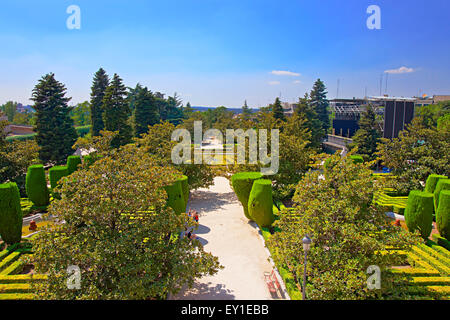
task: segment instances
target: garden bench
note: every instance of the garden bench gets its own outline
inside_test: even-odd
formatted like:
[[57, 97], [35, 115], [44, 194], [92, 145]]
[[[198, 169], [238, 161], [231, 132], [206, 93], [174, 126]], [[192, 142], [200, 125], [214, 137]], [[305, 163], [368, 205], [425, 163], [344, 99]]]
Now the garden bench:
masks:
[[264, 273], [266, 283], [271, 293], [277, 293], [277, 291], [280, 291], [281, 293], [281, 286], [275, 274], [275, 272], [273, 269], [271, 273], [267, 272]]

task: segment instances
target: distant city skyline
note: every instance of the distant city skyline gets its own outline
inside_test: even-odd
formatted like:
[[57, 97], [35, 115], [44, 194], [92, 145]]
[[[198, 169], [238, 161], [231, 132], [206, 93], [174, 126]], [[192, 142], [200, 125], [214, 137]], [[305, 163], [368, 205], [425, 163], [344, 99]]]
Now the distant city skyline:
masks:
[[[413, 96], [450, 94], [450, 38], [450, 22], [447, 16], [450, 11], [449, 0], [410, 1], [367, 0], [287, 1], [261, 0], [255, 1], [219, 0], [177, 1], [92, 1], [82, 0], [58, 1], [4, 0], [0, 13], [0, 105], [11, 100], [27, 105], [33, 88], [45, 73], [54, 72], [57, 79], [65, 84], [72, 105], [89, 99], [93, 74], [102, 66], [111, 77], [116, 72], [122, 77], [126, 86], [133, 87], [139, 82], [154, 92], [159, 91], [172, 96], [176, 91], [185, 103], [195, 106], [240, 108], [246, 100], [251, 108], [266, 106], [278, 96], [285, 102], [294, 102], [311, 90], [316, 79], [320, 78], [327, 86], [329, 99], [385, 95], [409, 97]], [[366, 11], [371, 4], [379, 6], [381, 14], [381, 30], [370, 30], [365, 23], [370, 15]], [[70, 15], [66, 11], [71, 4], [80, 7], [81, 29], [67, 29], [66, 22]]]

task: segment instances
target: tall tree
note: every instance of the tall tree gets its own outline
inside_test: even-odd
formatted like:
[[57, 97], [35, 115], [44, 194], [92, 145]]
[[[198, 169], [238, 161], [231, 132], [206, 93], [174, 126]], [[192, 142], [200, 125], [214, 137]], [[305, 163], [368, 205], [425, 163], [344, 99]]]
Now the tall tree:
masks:
[[157, 106], [155, 103], [154, 98], [151, 92], [146, 87], [138, 90], [136, 97], [133, 103], [134, 105], [134, 118], [133, 116], [134, 124], [135, 136], [137, 137], [144, 133], [148, 133], [148, 127], [155, 124], [159, 122], [159, 116]]
[[195, 111], [194, 110], [191, 106], [190, 102], [188, 102], [185, 107], [183, 111], [184, 117], [185, 119], [189, 119], [191, 114]]
[[115, 136], [111, 143], [112, 147], [118, 147], [126, 144], [130, 142], [132, 137], [132, 129], [128, 121], [128, 116], [130, 112], [129, 105], [126, 100], [127, 93], [126, 88], [123, 84], [121, 78], [115, 73], [114, 76], [110, 84], [106, 90], [103, 100], [103, 121], [105, 130], [110, 131], [118, 131], [118, 135]]
[[299, 117], [300, 119], [304, 119], [303, 126], [310, 131], [311, 135], [311, 139], [310, 146], [315, 148], [319, 148], [321, 144], [323, 136], [324, 136], [325, 132], [314, 108], [310, 105], [309, 97], [306, 92], [304, 98], [299, 98], [299, 100], [296, 110], [295, 108], [295, 112]]
[[109, 80], [108, 76], [103, 68], [100, 68], [96, 73], [94, 77], [93, 83], [91, 89], [91, 97], [90, 104], [91, 112], [92, 136], [98, 136], [100, 131], [104, 129], [103, 116], [103, 105], [102, 105], [105, 92], [109, 84]]
[[281, 103], [279, 98], [277, 97], [273, 105], [272, 106], [272, 114], [275, 119], [283, 120], [284, 121], [286, 120]]
[[374, 154], [377, 150], [377, 144], [381, 138], [381, 134], [377, 120], [375, 111], [372, 105], [368, 105], [359, 122], [359, 129], [353, 138], [353, 143], [350, 147], [358, 147], [358, 154], [362, 155], [366, 161], [369, 160], [374, 160], [375, 157]]
[[7, 117], [9, 122], [13, 122], [14, 117], [17, 112], [17, 107], [18, 103], [17, 102], [9, 101], [2, 106], [2, 109]]
[[50, 73], [42, 77], [33, 90], [31, 100], [34, 102], [35, 116], [36, 121], [34, 129], [37, 134], [35, 138], [40, 148], [39, 153], [39, 158], [44, 162], [52, 162], [58, 164], [66, 162], [67, 157], [73, 153], [72, 147], [78, 137], [69, 114], [72, 108], [67, 105], [71, 98], [65, 97], [66, 91], [66, 87], [61, 83], [56, 80], [54, 74]]
[[251, 111], [247, 104], [247, 102], [245, 99], [244, 106], [242, 108], [242, 114], [244, 118], [244, 119], [248, 119], [250, 116], [252, 112]]
[[329, 104], [326, 96], [327, 94], [326, 88], [323, 82], [319, 78], [315, 83], [312, 90], [310, 94], [310, 103], [314, 108], [318, 116], [318, 119], [321, 121], [322, 127], [327, 134], [330, 127], [331, 127], [329, 114], [328, 110], [329, 108]]

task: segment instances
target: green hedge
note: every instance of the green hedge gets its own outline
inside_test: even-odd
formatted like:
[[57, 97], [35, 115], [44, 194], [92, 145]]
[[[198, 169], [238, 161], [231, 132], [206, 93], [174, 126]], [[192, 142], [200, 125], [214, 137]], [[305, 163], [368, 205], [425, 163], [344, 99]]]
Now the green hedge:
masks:
[[80, 156], [72, 155], [73, 156], [69, 156], [67, 160], [67, 166], [69, 175], [76, 171], [78, 169], [78, 165], [81, 164], [81, 158]]
[[6, 141], [10, 142], [15, 141], [20, 141], [33, 140], [36, 135], [36, 133], [31, 133], [33, 134], [20, 135], [10, 136], [6, 137]]
[[18, 243], [21, 241], [22, 233], [22, 216], [23, 218], [20, 202], [20, 195], [19, 190], [16, 183], [12, 182], [9, 182], [4, 184], [0, 184], [0, 235], [5, 243], [10, 244]]
[[272, 185], [271, 181], [267, 179], [260, 179], [255, 181], [254, 182], [249, 196], [248, 207], [248, 212], [251, 219], [257, 223], [261, 227], [270, 227], [275, 220], [275, 217], [273, 213]]
[[439, 199], [441, 191], [446, 190], [450, 190], [450, 179], [440, 179], [437, 183], [436, 187], [434, 191], [434, 208], [437, 209], [439, 203]]
[[447, 176], [441, 175], [440, 175], [433, 174], [429, 175], [426, 181], [425, 192], [435, 193], [434, 192], [437, 184], [440, 179], [447, 179]]
[[186, 211], [186, 204], [184, 200], [184, 196], [182, 186], [181, 180], [176, 180], [172, 185], [164, 187], [168, 196], [167, 203], [168, 206], [170, 207], [178, 214], [182, 213]]
[[252, 189], [253, 184], [255, 180], [262, 179], [263, 175], [259, 172], [242, 172], [234, 174], [231, 178], [231, 181], [233, 189], [242, 205], [244, 209], [244, 213], [247, 218], [251, 219], [249, 214], [248, 209], [249, 196]]
[[87, 126], [83, 126], [75, 127], [77, 134], [81, 137], [82, 137], [89, 133], [91, 129], [91, 125], [85, 125]]
[[49, 169], [49, 175], [50, 185], [53, 190], [57, 185], [58, 181], [69, 174], [67, 166], [55, 166]]
[[450, 190], [444, 190], [440, 192], [438, 208], [436, 211], [436, 222], [438, 231], [440, 235], [448, 240], [450, 239]]
[[432, 237], [435, 242], [439, 245], [447, 249], [448, 250], [450, 250], [450, 241], [437, 234], [433, 234]]
[[28, 168], [26, 178], [26, 189], [27, 195], [29, 200], [32, 201], [35, 206], [40, 207], [45, 206], [49, 204], [49, 193], [46, 180], [44, 168], [42, 164], [33, 165]]
[[188, 177], [184, 175], [183, 175], [181, 179], [180, 180], [182, 188], [183, 196], [186, 207], [189, 199], [189, 191]]
[[362, 156], [360, 155], [350, 155], [350, 159], [355, 163], [364, 163], [364, 160]]
[[406, 224], [408, 228], [411, 232], [418, 230], [424, 239], [428, 238], [430, 234], [432, 229], [433, 215], [433, 194], [425, 192], [415, 190], [410, 192], [407, 204], [404, 215]]

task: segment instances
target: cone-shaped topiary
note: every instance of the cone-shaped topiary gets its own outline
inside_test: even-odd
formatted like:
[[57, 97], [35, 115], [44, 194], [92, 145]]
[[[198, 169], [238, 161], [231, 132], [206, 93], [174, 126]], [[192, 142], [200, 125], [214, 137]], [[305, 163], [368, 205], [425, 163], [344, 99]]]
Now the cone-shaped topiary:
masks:
[[350, 158], [354, 163], [364, 163], [364, 160], [362, 156], [360, 155], [351, 155]]
[[425, 192], [435, 193], [434, 192], [437, 184], [440, 179], [447, 179], [447, 176], [441, 175], [440, 175], [433, 174], [429, 175], [426, 181]]
[[437, 183], [436, 187], [434, 191], [434, 207], [436, 211], [438, 206], [439, 202], [439, 199], [441, 191], [446, 190], [450, 190], [450, 179], [439, 179]]
[[189, 190], [188, 177], [184, 175], [183, 175], [181, 179], [179, 179], [181, 183], [184, 199], [184, 200], [186, 207], [189, 199]]
[[82, 163], [81, 158], [80, 156], [73, 155], [68, 157], [67, 162], [68, 171], [69, 175], [76, 171], [78, 169], [78, 165]]
[[180, 180], [176, 180], [172, 185], [164, 187], [168, 196], [167, 203], [168, 206], [170, 207], [178, 214], [182, 213], [186, 211], [186, 204], [184, 200], [182, 185]]
[[10, 183], [0, 184], [0, 234], [4, 242], [9, 245], [20, 242], [22, 235], [22, 213], [20, 201], [20, 195], [19, 190], [15, 182], [8, 182]]
[[413, 232], [418, 229], [420, 233], [424, 239], [428, 238], [430, 234], [432, 229], [433, 215], [433, 194], [425, 192], [414, 190], [409, 193], [407, 205], [404, 216], [405, 217], [405, 221], [409, 231]]
[[232, 175], [231, 180], [232, 186], [236, 194], [244, 209], [244, 213], [247, 218], [251, 220], [251, 218], [248, 212], [248, 206], [249, 196], [252, 189], [253, 184], [255, 180], [262, 179], [263, 175], [259, 172], [242, 172]]
[[436, 211], [436, 222], [438, 231], [440, 235], [450, 241], [450, 190], [443, 190], [440, 194], [439, 199], [439, 203], [438, 208]]
[[49, 204], [49, 193], [46, 180], [44, 168], [42, 164], [33, 165], [28, 168], [26, 178], [26, 192], [30, 201], [32, 201], [34, 205], [40, 207], [45, 206]]
[[49, 175], [50, 185], [53, 190], [57, 185], [58, 181], [63, 177], [68, 176], [68, 170], [67, 166], [55, 166], [49, 169]]
[[271, 180], [265, 179], [260, 179], [255, 181], [254, 181], [252, 189], [249, 196], [248, 207], [248, 211], [251, 218], [254, 221], [261, 227], [270, 227], [275, 220], [273, 213], [272, 185]]

